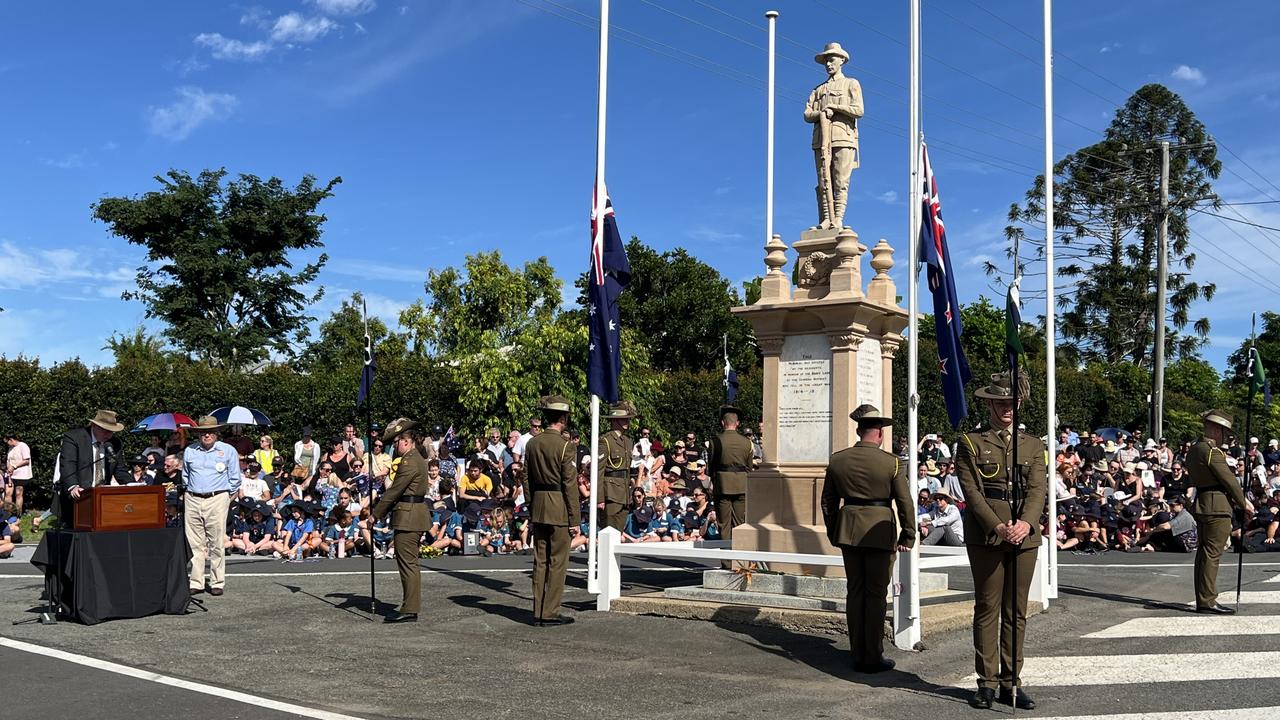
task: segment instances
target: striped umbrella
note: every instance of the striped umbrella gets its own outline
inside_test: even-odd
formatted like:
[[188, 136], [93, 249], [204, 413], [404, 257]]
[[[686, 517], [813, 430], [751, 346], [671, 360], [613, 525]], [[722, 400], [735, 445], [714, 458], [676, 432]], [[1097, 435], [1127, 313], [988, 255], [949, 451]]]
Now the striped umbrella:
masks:
[[175, 431], [181, 428], [191, 428], [195, 426], [195, 422], [187, 415], [180, 413], [159, 413], [145, 418], [137, 423], [130, 431], [134, 433], [162, 431]]
[[246, 425], [271, 426], [272, 422], [265, 414], [258, 410], [241, 406], [224, 406], [211, 411], [209, 415], [215, 418], [219, 423], [231, 425]]

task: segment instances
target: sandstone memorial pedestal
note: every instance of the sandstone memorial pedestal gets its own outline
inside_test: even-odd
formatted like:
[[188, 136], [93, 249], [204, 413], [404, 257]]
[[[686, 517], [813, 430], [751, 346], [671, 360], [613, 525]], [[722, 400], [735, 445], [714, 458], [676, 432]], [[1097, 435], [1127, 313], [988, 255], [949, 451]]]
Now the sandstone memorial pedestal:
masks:
[[[901, 333], [907, 324], [907, 311], [897, 304], [896, 288], [889, 275], [894, 251], [883, 238], [870, 251], [874, 275], [863, 290], [861, 260], [868, 250], [848, 227], [838, 229], [809, 229], [793, 247], [798, 253], [795, 288], [783, 269], [787, 264], [786, 246], [776, 234], [765, 244], [767, 270], [758, 302], [731, 310], [751, 323], [764, 359], [762, 435], [765, 462], [749, 476], [746, 523], [734, 529], [733, 549], [826, 554], [839, 554], [827, 540], [819, 503], [828, 456], [858, 441], [850, 414], [859, 404], [869, 403], [892, 415], [892, 360], [903, 339]], [[770, 570], [811, 574], [842, 574], [841, 568], [772, 566]], [[885, 433], [886, 450], [892, 435]]]

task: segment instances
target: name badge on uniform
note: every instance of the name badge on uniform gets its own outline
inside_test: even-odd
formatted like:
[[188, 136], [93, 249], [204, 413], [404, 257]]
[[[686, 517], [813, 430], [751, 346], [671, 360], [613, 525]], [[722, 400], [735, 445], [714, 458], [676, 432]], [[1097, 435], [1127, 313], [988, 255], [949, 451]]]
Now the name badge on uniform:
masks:
[[214, 467], [217, 472], [222, 472], [226, 470], [226, 464], [222, 462], [217, 462]]

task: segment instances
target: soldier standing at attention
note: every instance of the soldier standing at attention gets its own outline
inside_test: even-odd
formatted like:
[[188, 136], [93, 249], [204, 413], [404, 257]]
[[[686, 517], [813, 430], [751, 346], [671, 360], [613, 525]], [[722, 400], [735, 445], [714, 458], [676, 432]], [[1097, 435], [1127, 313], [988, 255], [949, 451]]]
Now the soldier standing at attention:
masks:
[[373, 517], [380, 520], [391, 513], [391, 526], [394, 530], [393, 545], [402, 588], [402, 602], [399, 610], [383, 619], [387, 623], [416, 622], [420, 608], [421, 586], [421, 569], [419, 563], [419, 546], [422, 533], [430, 529], [432, 524], [426, 497], [429, 485], [426, 460], [418, 445], [417, 422], [405, 418], [399, 418], [388, 426], [382, 437], [384, 443], [394, 441], [396, 456], [391, 468], [388, 487], [372, 510]]
[[1202, 414], [1205, 436], [1190, 449], [1184, 463], [1190, 485], [1195, 487], [1195, 497], [1190, 509], [1197, 525], [1199, 541], [1194, 563], [1194, 585], [1197, 613], [1234, 614], [1236, 609], [1217, 603], [1217, 578], [1220, 560], [1229, 538], [1232, 527], [1232, 504], [1252, 515], [1254, 509], [1226, 461], [1226, 453], [1220, 449], [1226, 434], [1232, 427], [1231, 417], [1221, 411], [1212, 410]]
[[598, 480], [603, 498], [603, 510], [601, 524], [622, 532], [628, 512], [632, 439], [623, 433], [628, 430], [631, 419], [637, 414], [633, 405], [626, 400], [612, 406], [607, 417], [611, 430], [601, 437], [598, 452]]
[[[883, 656], [884, 625], [886, 614], [886, 600], [895, 550], [907, 552], [915, 542], [916, 526], [915, 506], [907, 479], [907, 465], [881, 448], [884, 427], [892, 424], [891, 418], [881, 416], [877, 408], [864, 403], [849, 416], [857, 423], [858, 443], [838, 452], [830, 458], [822, 491], [821, 507], [829, 541], [842, 550], [848, 590], [846, 608], [852, 667], [859, 672], [875, 673], [891, 670], [896, 664]], [[895, 530], [895, 508], [898, 526]]]
[[710, 461], [717, 518], [721, 537], [728, 542], [732, 540], [733, 528], [745, 521], [745, 514], [747, 498], [747, 473], [752, 468], [753, 450], [752, 442], [738, 431], [741, 411], [731, 405], [723, 405], [720, 410], [722, 432], [711, 440]]
[[570, 409], [568, 400], [561, 396], [552, 395], [541, 398], [539, 404], [548, 430], [531, 438], [525, 446], [524, 493], [531, 501], [532, 532], [535, 566], [532, 581], [534, 626], [549, 626], [570, 624], [574, 619], [560, 616], [560, 607], [564, 589], [570, 543], [569, 528], [580, 526], [580, 501], [577, 480], [575, 445], [562, 437]]
[[[990, 709], [999, 689], [998, 702], [1022, 709], [1034, 709], [1035, 703], [1020, 687], [1014, 688], [1013, 647], [1015, 621], [1019, 678], [1023, 662], [1027, 598], [1041, 541], [1040, 521], [1046, 503], [1046, 446], [1038, 438], [1013, 430], [1013, 396], [1010, 372], [994, 374], [989, 385], [976, 391], [976, 397], [985, 401], [989, 414], [989, 431], [962, 434], [956, 458], [957, 471], [967, 504], [964, 522], [965, 541], [975, 588], [973, 631], [978, 688], [970, 703], [975, 708]], [[1021, 514], [1012, 517], [1013, 486], [1014, 481], [1020, 482]], [[1019, 378], [1019, 405], [1030, 391], [1025, 374]], [[1016, 441], [1018, 467], [1010, 468]], [[1017, 588], [1010, 586], [1015, 565]]]
[[[812, 143], [819, 181], [816, 190], [819, 208], [819, 227], [826, 229], [842, 229], [851, 172], [860, 166], [858, 120], [864, 113], [863, 95], [859, 82], [842, 74], [841, 67], [850, 59], [848, 54], [837, 42], [827, 44], [823, 50], [815, 56], [815, 61], [824, 65], [829, 78], [810, 93], [804, 111], [804, 121], [814, 124]], [[825, 123], [829, 127], [828, 146], [824, 148], [822, 127]], [[833, 207], [827, 208], [827, 192], [830, 192]], [[824, 186], [825, 181], [831, 183], [830, 189]]]

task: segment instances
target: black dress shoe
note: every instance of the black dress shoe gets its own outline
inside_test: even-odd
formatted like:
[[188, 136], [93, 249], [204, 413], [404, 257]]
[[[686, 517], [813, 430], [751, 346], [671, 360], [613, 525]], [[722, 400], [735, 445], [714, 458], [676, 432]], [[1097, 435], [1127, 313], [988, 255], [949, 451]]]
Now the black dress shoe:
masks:
[[1208, 614], [1231, 615], [1236, 614], [1236, 610], [1234, 608], [1216, 603], [1213, 606], [1196, 607], [1196, 612], [1202, 614]]
[[395, 612], [390, 615], [384, 617], [384, 623], [396, 623], [417, 622], [418, 618], [417, 613], [407, 613]]
[[893, 669], [897, 665], [892, 659], [882, 658], [878, 660], [866, 663], [856, 663], [853, 668], [859, 672], [872, 674], [876, 673], [885, 672]]
[[557, 618], [536, 620], [535, 625], [544, 627], [551, 626], [559, 626], [573, 624], [575, 619], [571, 617], [566, 617], [562, 616]]
[[224, 588], [214, 587], [209, 590], [209, 594], [213, 596], [222, 596], [224, 593]]
[[[1035, 709], [1036, 703], [1028, 696], [1024, 692], [1021, 688], [1016, 688], [1016, 703], [1015, 707], [1018, 709], [1031, 710]], [[1015, 694], [1012, 689], [1002, 687], [999, 692], [998, 702], [1005, 705], [1014, 705], [1015, 701]]]
[[995, 690], [987, 687], [979, 687], [968, 703], [973, 707], [979, 709], [990, 709], [995, 699]]

